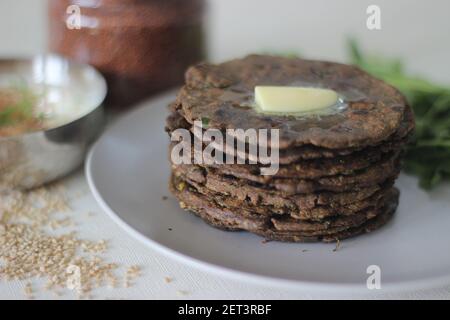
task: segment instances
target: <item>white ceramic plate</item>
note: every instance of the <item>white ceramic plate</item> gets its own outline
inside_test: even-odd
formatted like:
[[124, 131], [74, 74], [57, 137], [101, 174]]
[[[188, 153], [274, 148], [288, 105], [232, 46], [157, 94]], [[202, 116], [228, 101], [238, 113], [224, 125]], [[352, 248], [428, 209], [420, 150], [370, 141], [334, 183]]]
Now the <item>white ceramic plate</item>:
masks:
[[399, 209], [394, 219], [381, 229], [372, 233], [343, 241], [338, 251], [334, 252], [335, 245], [318, 243], [306, 244], [279, 243], [275, 242], [263, 243], [260, 237], [243, 232], [225, 232], [210, 227], [194, 216], [183, 211], [168, 191], [169, 164], [167, 147], [170, 137], [163, 131], [167, 114], [166, 105], [175, 98], [172, 93], [151, 101], [117, 121], [103, 136], [91, 150], [86, 166], [87, 177], [94, 196], [109, 216], [128, 232], [152, 248], [184, 262], [221, 275], [273, 285], [288, 286], [314, 290], [366, 291], [367, 267], [375, 264], [381, 268], [381, 285], [383, 290], [406, 290], [440, 286], [450, 282], [450, 186], [444, 186], [429, 194], [418, 189], [416, 178], [402, 175], [397, 184], [402, 193]]

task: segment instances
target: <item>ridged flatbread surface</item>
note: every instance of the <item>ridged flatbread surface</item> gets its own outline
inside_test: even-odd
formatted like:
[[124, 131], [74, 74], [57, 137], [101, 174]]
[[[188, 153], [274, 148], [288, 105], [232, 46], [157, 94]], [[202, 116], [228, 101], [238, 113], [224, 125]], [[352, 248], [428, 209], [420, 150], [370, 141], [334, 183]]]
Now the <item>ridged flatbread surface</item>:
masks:
[[[186, 74], [186, 83], [179, 93], [175, 104], [189, 124], [207, 117], [210, 127], [221, 129], [261, 129], [276, 128], [280, 129], [280, 148], [284, 149], [306, 145], [333, 149], [361, 147], [377, 144], [393, 135], [399, 128], [407, 108], [406, 100], [396, 89], [382, 81], [371, 76], [357, 67], [337, 63], [258, 55], [252, 55], [242, 59], [238, 59], [216, 65], [202, 64], [191, 67]], [[310, 117], [302, 118], [261, 114], [251, 107], [246, 106], [246, 102], [253, 100], [254, 87], [258, 85], [281, 85], [288, 86], [297, 85], [330, 88], [343, 95], [348, 107], [342, 112], [320, 117]]]
[[[327, 242], [339, 240], [375, 230], [389, 221], [396, 211], [400, 193], [393, 185], [401, 170], [403, 150], [412, 135], [415, 125], [413, 113], [404, 98], [396, 89], [355, 67], [336, 63], [258, 55], [250, 56], [215, 65], [203, 63], [192, 67], [186, 72], [186, 83], [179, 92], [176, 101], [169, 106], [170, 115], [167, 119], [166, 130], [170, 136], [177, 129], [183, 129], [192, 141], [200, 139], [208, 128], [226, 134], [226, 129], [279, 129], [278, 157], [275, 161], [278, 168], [272, 175], [263, 175], [264, 164], [257, 159], [252, 160], [249, 150], [255, 146], [246, 141], [243, 150], [226, 149], [223, 145], [200, 141], [201, 150], [192, 148], [184, 158], [188, 163], [173, 161], [172, 155], [179, 141], [172, 141], [168, 150], [172, 173], [169, 184], [170, 189], [182, 208], [195, 214], [212, 226], [226, 230], [251, 232], [270, 240], [297, 242], [323, 241]], [[269, 115], [258, 112], [252, 104], [255, 85], [309, 86], [334, 89], [343, 100], [343, 107], [338, 111], [318, 116]], [[205, 148], [211, 146], [217, 163], [197, 163], [193, 160], [202, 155]], [[237, 164], [242, 159], [247, 161], [243, 164]], [[230, 157], [234, 162], [226, 163]]]
[[286, 215], [275, 214], [271, 215], [261, 215], [256, 213], [246, 212], [244, 208], [236, 209], [221, 205], [212, 198], [207, 197], [199, 193], [188, 184], [183, 184], [172, 177], [170, 189], [180, 202], [181, 207], [194, 213], [213, 226], [223, 229], [233, 231], [245, 230], [263, 236], [267, 239], [272, 240], [301, 242], [316, 241], [334, 241], [344, 239], [354, 235], [374, 230], [385, 223], [393, 214], [398, 204], [399, 191], [391, 187], [381, 200], [355, 214], [347, 216], [334, 216], [318, 222], [305, 220], [298, 220]]

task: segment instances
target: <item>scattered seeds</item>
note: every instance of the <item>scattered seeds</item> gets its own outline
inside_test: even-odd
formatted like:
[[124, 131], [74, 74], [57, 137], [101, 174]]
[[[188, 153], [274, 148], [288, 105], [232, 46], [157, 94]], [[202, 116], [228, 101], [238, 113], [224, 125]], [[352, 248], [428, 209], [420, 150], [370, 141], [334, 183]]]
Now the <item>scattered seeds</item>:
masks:
[[333, 248], [333, 252], [337, 252], [340, 248], [340, 243], [341, 243], [339, 239], [337, 239], [336, 245], [334, 249]]
[[128, 267], [124, 280], [124, 286], [127, 287], [131, 286], [131, 282], [140, 275], [141, 268], [139, 266], [135, 265]]
[[24, 291], [25, 294], [28, 299], [32, 299], [34, 298], [33, 296], [33, 292], [32, 285], [29, 281], [25, 286]]
[[188, 292], [183, 290], [177, 290], [177, 292], [176, 292], [178, 296], [184, 296], [188, 295]]
[[183, 191], [185, 189], [186, 185], [186, 183], [182, 181], [181, 183], [180, 181], [179, 185], [178, 183], [176, 187], [178, 191]]
[[[79, 239], [75, 231], [55, 234], [59, 229], [75, 226], [71, 218], [67, 216], [71, 212], [62, 187], [58, 185], [39, 188], [28, 192], [0, 190], [0, 280], [19, 280], [28, 281], [34, 278], [42, 278], [46, 279], [44, 290], [52, 291], [56, 296], [60, 296], [62, 289], [74, 291], [79, 299], [92, 298], [91, 291], [102, 286], [116, 287], [119, 278], [114, 274], [120, 266], [106, 261], [100, 256], [108, 250], [108, 244], [106, 240], [94, 241]], [[127, 271], [126, 276], [128, 284], [140, 275], [140, 267], [132, 266]], [[27, 297], [32, 298], [34, 293], [31, 282], [27, 282], [24, 290]]]

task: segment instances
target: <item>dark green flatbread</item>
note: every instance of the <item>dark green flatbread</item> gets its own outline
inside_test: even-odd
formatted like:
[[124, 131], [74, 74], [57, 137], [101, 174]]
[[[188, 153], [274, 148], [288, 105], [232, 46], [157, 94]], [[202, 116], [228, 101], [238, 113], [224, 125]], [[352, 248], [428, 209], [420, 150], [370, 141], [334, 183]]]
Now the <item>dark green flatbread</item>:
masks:
[[206, 197], [214, 200], [219, 205], [235, 211], [250, 212], [266, 216], [286, 215], [296, 219], [314, 221], [319, 221], [329, 217], [342, 216], [349, 216], [357, 213], [369, 207], [377, 207], [381, 205], [385, 196], [389, 191], [392, 184], [388, 185], [367, 198], [341, 206], [331, 205], [317, 205], [312, 208], [293, 206], [278, 206], [259, 204], [255, 205], [249, 201], [211, 191], [203, 185], [192, 181], [188, 181], [178, 178], [175, 185], [187, 186]]
[[382, 206], [367, 208], [360, 213], [350, 216], [345, 216], [333, 219], [328, 219], [321, 222], [310, 222], [293, 219], [289, 217], [267, 217], [256, 214], [243, 214], [242, 212], [222, 207], [216, 203], [214, 199], [210, 199], [187, 187], [180, 188], [173, 184], [173, 179], [171, 185], [171, 190], [180, 202], [181, 207], [195, 213], [208, 223], [216, 227], [227, 230], [243, 230], [255, 233], [263, 236], [268, 239], [284, 241], [294, 241], [299, 242], [306, 241], [333, 240], [345, 238], [365, 231], [366, 230], [371, 230], [387, 220], [386, 218], [391, 215], [397, 206], [399, 193], [396, 189], [390, 189]]
[[[334, 149], [322, 148], [311, 145], [307, 145], [279, 150], [279, 163], [282, 165], [296, 163], [302, 160], [315, 160], [323, 158], [334, 158], [345, 157], [349, 158], [360, 153], [369, 153], [371, 154], [380, 152], [385, 153], [399, 150], [407, 143], [414, 128], [414, 117], [411, 108], [407, 107], [399, 129], [387, 139], [377, 144], [364, 147], [359, 147], [339, 149]], [[187, 129], [192, 131], [192, 125], [183, 118], [179, 111], [173, 109], [166, 122], [166, 131], [169, 133], [179, 128]], [[223, 146], [216, 148], [225, 153]], [[244, 158], [249, 159], [248, 151]], [[223, 132], [224, 137], [227, 136]]]
[[241, 186], [236, 183], [236, 179], [229, 177], [204, 175], [205, 171], [198, 167], [193, 167], [189, 176], [175, 170], [173, 174], [180, 177], [191, 185], [200, 186], [205, 189], [220, 195], [230, 197], [234, 197], [239, 200], [248, 202], [253, 205], [260, 205], [273, 207], [275, 211], [282, 210], [300, 211], [300, 207], [305, 210], [315, 208], [319, 206], [339, 207], [346, 206], [370, 197], [393, 184], [393, 179], [389, 179], [382, 183], [363, 188], [359, 188], [346, 192], [338, 192], [322, 191], [308, 194], [284, 195], [280, 192], [276, 190], [271, 190], [252, 185]]
[[384, 160], [374, 165], [351, 175], [340, 175], [325, 177], [314, 179], [278, 178], [273, 178], [269, 181], [258, 181], [260, 176], [252, 176], [255, 180], [244, 179], [234, 176], [232, 171], [226, 171], [226, 165], [223, 166], [224, 173], [222, 170], [210, 167], [202, 167], [198, 165], [185, 164], [177, 165], [172, 164], [172, 169], [175, 174], [184, 176], [195, 181], [202, 182], [207, 177], [215, 181], [219, 180], [223, 177], [229, 178], [237, 188], [247, 188], [250, 184], [254, 187], [260, 187], [261, 191], [268, 190], [275, 190], [286, 196], [297, 194], [305, 194], [320, 191], [327, 191], [340, 192], [353, 190], [357, 188], [364, 188], [376, 184], [380, 184], [389, 179], [396, 178], [400, 170], [400, 158], [397, 156]]
[[[235, 146], [225, 151], [235, 160], [246, 158], [245, 164], [195, 163], [197, 149], [186, 156], [192, 164], [176, 164], [172, 162], [170, 188], [184, 209], [191, 211], [213, 226], [227, 230], [245, 230], [272, 240], [297, 242], [316, 241], [336, 241], [379, 228], [392, 217], [398, 204], [399, 192], [393, 186], [400, 171], [403, 151], [414, 130], [414, 116], [404, 97], [393, 87], [355, 67], [336, 63], [259, 55], [252, 55], [242, 59], [238, 59], [216, 65], [203, 63], [192, 67], [186, 72], [186, 82], [180, 91], [175, 102], [170, 105], [165, 130], [170, 134], [179, 129], [184, 129], [192, 141], [210, 129], [221, 132], [226, 140], [227, 129], [279, 129], [279, 169], [273, 176], [262, 175], [263, 162], [249, 163], [250, 148], [262, 146], [262, 141], [244, 143], [245, 147], [238, 154]], [[339, 108], [327, 114], [294, 116], [259, 113], [254, 106], [253, 90], [256, 85], [308, 86], [334, 89], [344, 101]], [[224, 145], [215, 143], [213, 151], [223, 157]], [[202, 148], [210, 144], [203, 141]], [[269, 147], [276, 145], [269, 140]]]
[[[281, 178], [286, 179], [306, 179], [308, 180], [339, 175], [351, 175], [378, 164], [380, 162], [399, 157], [400, 150], [392, 151], [386, 153], [379, 150], [368, 150], [354, 153], [348, 156], [343, 156], [335, 158], [325, 158], [310, 160], [303, 160], [286, 165], [279, 165], [278, 170], [272, 175], [262, 175], [261, 166], [256, 164], [237, 164], [216, 163], [208, 164], [200, 163], [199, 166], [206, 169], [210, 168], [223, 175], [231, 175], [237, 178], [245, 179], [256, 182], [266, 184], [275, 179]], [[190, 161], [194, 164], [194, 148], [192, 148]], [[172, 143], [168, 151], [171, 152], [176, 143]], [[200, 149], [200, 157], [202, 151]]]
[[[382, 81], [371, 76], [357, 67], [336, 63], [259, 55], [252, 55], [242, 59], [237, 59], [217, 65], [203, 63], [192, 67], [186, 72], [186, 83], [177, 96], [175, 108], [181, 111], [184, 118], [191, 124], [196, 120], [207, 119], [210, 127], [219, 129], [240, 128], [245, 130], [249, 128], [259, 129], [280, 128], [280, 150], [307, 145], [331, 149], [353, 148], [374, 145], [386, 140], [398, 130], [408, 106], [406, 100], [396, 89]], [[249, 105], [254, 100], [253, 93], [255, 85], [296, 85], [320, 87], [333, 89], [343, 96], [348, 107], [339, 113], [318, 117], [301, 117], [270, 115], [259, 113]]]

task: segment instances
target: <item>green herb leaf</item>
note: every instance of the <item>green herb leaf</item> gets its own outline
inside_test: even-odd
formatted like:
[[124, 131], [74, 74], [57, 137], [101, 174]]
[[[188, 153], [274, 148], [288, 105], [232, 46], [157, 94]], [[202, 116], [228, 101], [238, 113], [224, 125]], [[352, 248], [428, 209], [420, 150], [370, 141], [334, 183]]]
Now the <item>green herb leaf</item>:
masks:
[[210, 120], [210, 119], [206, 117], [202, 117], [201, 119], [202, 123], [202, 126], [205, 128], [207, 128], [209, 124]]
[[[24, 121], [28, 120], [33, 119], [34, 115], [34, 111], [35, 97], [28, 88], [22, 86], [10, 89], [7, 91], [12, 90], [13, 94], [17, 94], [19, 101], [13, 105], [0, 106], [0, 126], [12, 126]], [[0, 99], [2, 94], [0, 89]], [[7, 93], [10, 94], [10, 92]]]
[[415, 114], [416, 122], [416, 130], [413, 141], [408, 147], [405, 159], [405, 170], [419, 177], [421, 187], [425, 189], [432, 189], [443, 181], [450, 178], [450, 89], [423, 78], [409, 75], [405, 72], [400, 59], [392, 59], [371, 55], [364, 55], [354, 39], [348, 41], [348, 50], [351, 62], [359, 67], [399, 89], [407, 98]]

